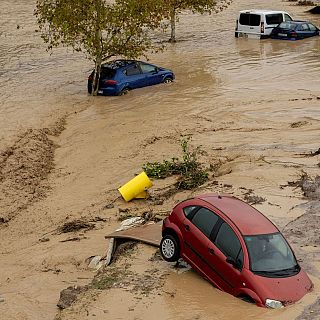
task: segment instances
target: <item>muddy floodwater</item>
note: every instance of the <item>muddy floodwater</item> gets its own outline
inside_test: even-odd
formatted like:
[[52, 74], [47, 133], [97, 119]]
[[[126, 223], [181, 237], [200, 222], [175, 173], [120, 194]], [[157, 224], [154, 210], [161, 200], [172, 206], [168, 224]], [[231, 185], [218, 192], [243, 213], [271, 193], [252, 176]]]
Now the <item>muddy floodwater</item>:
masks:
[[[135, 90], [122, 97], [91, 97], [87, 95], [86, 80], [93, 65], [80, 54], [65, 48], [56, 49], [50, 54], [37, 33], [33, 12], [36, 1], [28, 0], [13, 1], [0, 0], [0, 299], [0, 313], [6, 320], [69, 319], [229, 319], [294, 320], [320, 296], [319, 212], [310, 211], [319, 199], [308, 200], [299, 189], [287, 184], [296, 181], [303, 171], [314, 177], [319, 173], [320, 155], [306, 156], [319, 149], [320, 109], [320, 36], [298, 41], [235, 39], [234, 34], [235, 23], [239, 10], [255, 8], [285, 10], [295, 18], [309, 20], [320, 26], [320, 17], [306, 12], [309, 7], [296, 6], [293, 1], [273, 1], [233, 0], [221, 13], [202, 16], [182, 13], [177, 29], [178, 43], [169, 44], [165, 52], [150, 56], [150, 62], [172, 69], [177, 77], [174, 83]], [[257, 308], [219, 291], [192, 270], [179, 270], [159, 259], [153, 259], [156, 249], [140, 244], [127, 256], [115, 264], [122, 273], [118, 284], [107, 290], [88, 289], [70, 308], [60, 312], [56, 307], [60, 291], [69, 286], [84, 286], [91, 282], [96, 273], [87, 268], [86, 258], [105, 254], [107, 243], [103, 236], [115, 230], [123, 214], [138, 215], [151, 211], [164, 217], [177, 202], [200, 192], [229, 192], [243, 199], [248, 192], [264, 199], [256, 208], [267, 215], [287, 236], [301, 264], [307, 271], [315, 286], [313, 291], [296, 304], [277, 311]], [[134, 201], [126, 204], [118, 197], [117, 188], [141, 171], [142, 164], [171, 158], [180, 154], [180, 137], [191, 137], [191, 145], [202, 147], [201, 161], [206, 165], [219, 163], [219, 172], [200, 189], [169, 194], [165, 192], [174, 182], [174, 178], [154, 182], [151, 194], [162, 201]], [[85, 220], [88, 227], [69, 233], [62, 232], [60, 227], [68, 221]], [[304, 318], [317, 320], [317, 311], [310, 310]], [[122, 276], [129, 270], [133, 282]]]

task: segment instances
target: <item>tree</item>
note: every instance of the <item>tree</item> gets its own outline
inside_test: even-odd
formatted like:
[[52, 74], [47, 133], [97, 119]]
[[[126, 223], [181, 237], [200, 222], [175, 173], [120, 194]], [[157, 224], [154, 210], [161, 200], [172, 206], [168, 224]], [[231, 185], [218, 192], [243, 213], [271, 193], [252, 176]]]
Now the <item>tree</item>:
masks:
[[114, 56], [120, 56], [130, 59], [134, 59], [140, 56], [145, 56], [149, 50], [160, 49], [150, 39], [149, 32], [159, 27], [163, 17], [163, 13], [160, 9], [161, 3], [151, 0], [116, 0], [112, 2], [104, 0], [37, 0], [35, 12], [37, 19], [41, 36], [48, 45], [48, 50], [61, 45], [66, 46], [70, 46], [76, 51], [84, 52], [87, 58], [91, 60], [95, 63], [95, 68], [92, 91], [92, 94], [96, 95], [98, 90], [98, 86], [102, 62]]
[[216, 0], [163, 0], [162, 10], [167, 10], [168, 14], [170, 20], [171, 32], [170, 42], [176, 42], [176, 31], [175, 33], [176, 28], [177, 14], [181, 12], [181, 10], [192, 10], [193, 12], [197, 12], [202, 14], [206, 12], [211, 13], [215, 9], [217, 2]]

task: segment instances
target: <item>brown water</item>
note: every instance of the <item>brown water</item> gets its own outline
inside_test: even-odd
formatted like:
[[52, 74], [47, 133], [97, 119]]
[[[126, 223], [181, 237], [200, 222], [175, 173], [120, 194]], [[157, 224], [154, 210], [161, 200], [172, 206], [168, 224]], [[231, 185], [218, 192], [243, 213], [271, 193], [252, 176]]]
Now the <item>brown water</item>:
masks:
[[[88, 283], [93, 274], [83, 266], [84, 259], [93, 254], [103, 254], [105, 246], [103, 235], [115, 229], [117, 209], [106, 211], [101, 209], [115, 194], [114, 190], [141, 169], [141, 164], [147, 161], [161, 160], [177, 154], [180, 134], [192, 135], [194, 145], [202, 144], [210, 157], [224, 156], [230, 160], [222, 169], [230, 174], [220, 176], [219, 182], [233, 187], [222, 186], [221, 190], [241, 195], [241, 187], [251, 188], [268, 200], [258, 208], [281, 227], [305, 212], [305, 207], [293, 208], [304, 201], [299, 191], [278, 187], [296, 178], [298, 171], [302, 169], [315, 174], [318, 170], [316, 158], [305, 158], [298, 155], [319, 148], [320, 50], [320, 36], [296, 42], [287, 41], [234, 39], [235, 20], [239, 10], [253, 8], [284, 9], [297, 18], [309, 19], [320, 26], [320, 18], [303, 12], [306, 7], [297, 7], [288, 2], [273, 0], [266, 2], [247, 0], [234, 1], [223, 13], [210, 16], [182, 15], [177, 30], [179, 41], [164, 52], [150, 57], [152, 62], [174, 69], [177, 79], [171, 86], [162, 85], [136, 90], [123, 97], [88, 97], [86, 91], [86, 79], [92, 64], [79, 55], [64, 48], [56, 49], [51, 56], [45, 50], [45, 46], [34, 31], [36, 25], [32, 14], [35, 1], [28, 0], [12, 1], [0, 0], [0, 129], [0, 149], [11, 144], [16, 135], [30, 128], [42, 128], [50, 125], [63, 115], [68, 114], [66, 130], [55, 141], [60, 147], [55, 154], [55, 169], [49, 179], [52, 188], [47, 197], [26, 209], [22, 208], [20, 214], [5, 227], [0, 229], [1, 248], [0, 267], [0, 294], [4, 295], [7, 302], [0, 304], [0, 314], [5, 314], [7, 319], [53, 319], [59, 292], [68, 285]], [[102, 319], [159, 319], [212, 319], [213, 313], [216, 319], [294, 319], [319, 293], [319, 252], [309, 254], [295, 245], [315, 283], [315, 291], [297, 304], [283, 310], [274, 312], [245, 304], [215, 289], [192, 271], [178, 275], [162, 266], [169, 274], [165, 285], [168, 291], [178, 291], [174, 298], [169, 295], [145, 298], [139, 303], [126, 291], [103, 293], [96, 302], [90, 301], [77, 307], [84, 312], [67, 314], [66, 319], [87, 319], [86, 308], [95, 312]], [[101, 229], [87, 234], [87, 238], [78, 242], [60, 243], [66, 238], [52, 231], [68, 219], [100, 215], [112, 220]], [[176, 202], [190, 196], [190, 192], [172, 196], [160, 208], [169, 211]], [[152, 253], [143, 251], [136, 265], [144, 263]], [[42, 243], [37, 240], [47, 233], [51, 241]], [[128, 310], [135, 302], [138, 306], [135, 313]], [[109, 312], [104, 314], [100, 309], [107, 304]], [[290, 125], [299, 121], [302, 125], [295, 128]], [[161, 182], [155, 182], [155, 188], [162, 188]], [[129, 208], [144, 205], [132, 203]], [[140, 210], [151, 210], [147, 205]], [[122, 304], [121, 313], [118, 306], [120, 300]]]

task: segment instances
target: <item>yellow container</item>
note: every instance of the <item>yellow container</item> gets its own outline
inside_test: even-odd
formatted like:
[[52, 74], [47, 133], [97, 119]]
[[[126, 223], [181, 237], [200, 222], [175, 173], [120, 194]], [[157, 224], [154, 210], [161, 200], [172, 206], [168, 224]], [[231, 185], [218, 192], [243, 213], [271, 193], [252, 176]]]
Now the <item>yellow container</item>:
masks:
[[120, 188], [118, 190], [124, 199], [124, 200], [128, 202], [134, 198], [145, 198], [147, 195], [146, 190], [152, 186], [152, 182], [151, 181], [148, 177], [145, 172], [142, 172], [134, 178], [128, 182]]

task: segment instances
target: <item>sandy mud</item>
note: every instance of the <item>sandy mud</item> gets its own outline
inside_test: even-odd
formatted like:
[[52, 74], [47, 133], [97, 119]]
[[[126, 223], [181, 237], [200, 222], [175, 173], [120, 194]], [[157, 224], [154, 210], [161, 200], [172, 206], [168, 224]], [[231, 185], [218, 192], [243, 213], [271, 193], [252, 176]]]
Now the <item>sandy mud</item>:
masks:
[[[182, 14], [177, 30], [178, 42], [169, 46], [165, 52], [150, 57], [152, 62], [173, 69], [176, 75], [175, 83], [136, 90], [123, 97], [89, 97], [86, 92], [86, 80], [92, 65], [81, 56], [63, 48], [49, 55], [41, 41], [34, 32], [33, 0], [10, 1], [4, 0], [0, 3], [0, 80], [1, 86], [0, 117], [0, 313], [6, 320], [37, 319], [212, 319], [213, 314], [220, 319], [318, 319], [320, 286], [319, 213], [319, 190], [317, 186], [320, 158], [319, 154], [320, 104], [319, 55], [320, 39], [315, 37], [298, 42], [267, 40], [234, 39], [234, 24], [239, 10], [251, 8], [266, 8], [262, 1], [246, 0], [233, 1], [222, 13], [205, 16]], [[122, 220], [133, 215], [159, 219], [166, 216], [176, 203], [195, 194], [204, 192], [228, 192], [248, 201], [265, 214], [282, 229], [293, 247], [302, 266], [306, 269], [314, 283], [314, 290], [295, 305], [276, 311], [255, 307], [219, 291], [190, 269], [165, 263], [154, 248], [139, 244], [126, 247], [111, 267], [99, 272], [88, 269], [86, 260], [91, 256], [104, 254], [107, 246], [106, 234], [113, 232]], [[211, 168], [208, 182], [196, 190], [177, 192], [174, 188], [176, 177], [154, 181], [150, 199], [124, 203], [116, 189], [140, 172], [144, 163], [181, 156], [180, 140], [188, 137], [192, 147], [201, 146], [202, 152], [199, 159], [205, 167]], [[298, 19], [309, 19], [319, 26], [320, 17], [305, 12], [311, 8], [298, 6], [292, 1], [268, 0], [268, 8], [286, 10]], [[73, 305], [61, 311], [57, 306], [61, 291], [68, 288]], [[309, 179], [300, 180], [305, 173]]]

